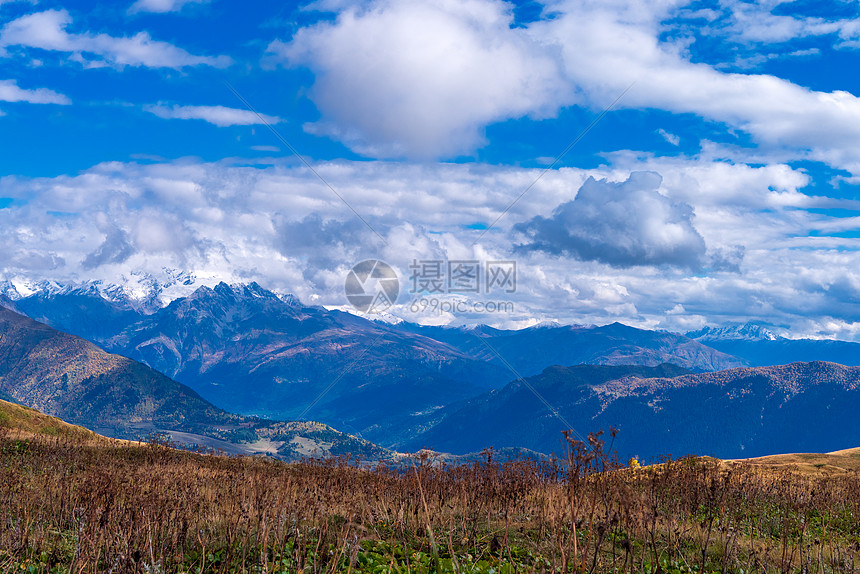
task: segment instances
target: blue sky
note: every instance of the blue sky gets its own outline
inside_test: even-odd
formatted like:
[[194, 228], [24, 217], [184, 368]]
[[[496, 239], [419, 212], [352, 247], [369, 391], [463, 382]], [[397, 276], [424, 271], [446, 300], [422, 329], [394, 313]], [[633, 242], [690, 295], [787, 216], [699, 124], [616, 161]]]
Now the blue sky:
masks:
[[[506, 3], [494, 0], [375, 1], [323, 0], [312, 3], [141, 0], [122, 3], [0, 0], [0, 220], [0, 274], [23, 288], [37, 280], [117, 282], [140, 290], [141, 278], [189, 270], [203, 283], [252, 280], [317, 304], [344, 306], [343, 280], [352, 264], [369, 257], [383, 258], [405, 277], [413, 259], [517, 260], [519, 277], [515, 313], [414, 316], [405, 293], [393, 315], [423, 322], [484, 322], [513, 327], [545, 320], [582, 323], [620, 322], [678, 331], [751, 319], [799, 335], [860, 340], [860, 197], [860, 75], [860, 5], [854, 1], [800, 2], [567, 1]], [[237, 90], [327, 181], [324, 185], [229, 88]], [[557, 157], [623, 92], [623, 97], [561, 159]]]

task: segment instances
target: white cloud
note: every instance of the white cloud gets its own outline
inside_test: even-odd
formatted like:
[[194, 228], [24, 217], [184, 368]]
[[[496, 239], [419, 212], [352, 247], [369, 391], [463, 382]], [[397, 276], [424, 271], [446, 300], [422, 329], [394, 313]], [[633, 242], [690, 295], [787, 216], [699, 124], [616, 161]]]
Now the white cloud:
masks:
[[566, 2], [558, 5], [565, 13], [553, 20], [536, 23], [534, 27], [555, 40], [563, 52], [567, 76], [588, 93], [592, 101], [605, 105], [635, 81], [634, 86], [618, 105], [629, 108], [655, 108], [677, 113], [693, 113], [705, 118], [722, 122], [750, 133], [759, 144], [778, 149], [794, 148], [796, 156], [820, 156], [821, 152], [807, 152], [810, 148], [850, 150], [860, 134], [860, 99], [844, 91], [828, 93], [814, 91], [773, 76], [721, 72], [708, 65], [690, 62], [679, 47], [659, 41], [659, 22], [666, 12], [654, 11], [653, 15], [632, 21], [619, 17], [619, 7], [611, 3], [576, 5]]
[[185, 6], [191, 4], [207, 3], [210, 0], [136, 0], [129, 9], [129, 13], [132, 14], [141, 12], [162, 13], [178, 12]]
[[555, 114], [561, 94], [572, 95], [572, 88], [559, 81], [558, 61], [522, 28], [511, 29], [512, 17], [509, 4], [494, 0], [377, 1], [365, 7], [347, 7], [333, 23], [323, 23], [299, 30], [290, 43], [274, 41], [268, 50], [293, 64], [309, 66], [317, 75], [312, 97], [324, 115], [324, 121], [309, 128], [341, 139], [365, 154], [387, 157], [436, 157], [469, 153], [484, 142], [483, 129], [488, 123], [528, 115], [539, 117]]
[[815, 56], [820, 54], [821, 52], [819, 48], [807, 48], [809, 49], [796, 50], [788, 54], [789, 56], [798, 57]]
[[39, 104], [53, 104], [66, 105], [71, 104], [71, 100], [66, 96], [46, 88], [28, 89], [23, 89], [18, 86], [16, 80], [0, 80], [0, 101], [13, 102], [25, 102]]
[[601, 261], [618, 266], [653, 265], [668, 265], [697, 270], [705, 265], [706, 243], [693, 225], [693, 209], [687, 204], [674, 202], [658, 191], [663, 178], [655, 172], [633, 172], [626, 181], [618, 183], [590, 178], [581, 186], [575, 198], [556, 207], [550, 217], [538, 216], [514, 227], [526, 236], [529, 241], [520, 248], [525, 251], [543, 251], [557, 255], [565, 254], [587, 260]]
[[48, 10], [23, 16], [5, 24], [0, 32], [0, 50], [15, 46], [67, 53], [75, 60], [87, 66], [141, 66], [157, 68], [177, 68], [201, 65], [225, 67], [232, 63], [228, 56], [197, 56], [167, 42], [153, 40], [147, 32], [140, 32], [130, 37], [117, 37], [106, 34], [80, 33], [71, 33], [66, 30], [73, 21], [67, 10]]
[[252, 125], [265, 123], [273, 124], [285, 121], [278, 117], [261, 114], [263, 119], [255, 113], [249, 110], [244, 110], [219, 106], [182, 106], [178, 105], [168, 106], [159, 104], [144, 106], [144, 110], [164, 119], [192, 119], [203, 120], [220, 127], [239, 125]]
[[[336, 137], [359, 152], [375, 157], [448, 157], [471, 152], [482, 145], [485, 126], [520, 116], [549, 117], [563, 107], [581, 103], [600, 110], [635, 82], [618, 106], [636, 109], [657, 109], [682, 114], [692, 114], [750, 134], [763, 153], [790, 154], [792, 159], [813, 159], [849, 169], [860, 161], [855, 143], [860, 137], [860, 99], [845, 91], [817, 92], [774, 76], [723, 72], [711, 65], [690, 61], [687, 39], [663, 39], [663, 22], [683, 12], [686, 1], [645, 2], [641, 0], [585, 1], [561, 0], [547, 3], [546, 12], [553, 16], [513, 29], [510, 6], [495, 0], [450, 1], [377, 0], [369, 5], [344, 7], [335, 19], [300, 29], [289, 42], [273, 41], [268, 51], [292, 65], [306, 66], [316, 74], [311, 95], [324, 118], [308, 130]], [[795, 24], [777, 19], [756, 35], [776, 39], [794, 33]], [[839, 33], [847, 40], [849, 23], [843, 22]]]
[[[397, 310], [402, 316], [423, 321], [451, 320], [512, 325], [535, 319], [601, 323], [617, 320], [644, 327], [686, 330], [693, 324], [677, 313], [680, 304], [696, 324], [754, 319], [791, 327], [795, 332], [860, 337], [860, 267], [855, 240], [837, 235], [858, 223], [806, 210], [820, 200], [797, 193], [809, 176], [783, 165], [747, 166], [696, 158], [657, 158], [631, 166], [658, 171], [664, 176], [658, 192], [641, 186], [627, 191], [634, 199], [611, 207], [642, 219], [633, 226], [616, 217], [619, 237], [602, 236], [619, 250], [626, 240], [657, 263], [673, 261], [665, 254], [699, 235], [708, 249], [687, 251], [704, 261], [704, 270], [694, 274], [682, 266], [609, 266], [605, 257], [568, 258], [537, 250], [516, 254], [510, 231], [515, 222], [531, 220], [568, 201], [589, 177], [623, 183], [631, 173], [621, 157], [614, 168], [592, 170], [552, 169], [478, 245], [472, 245], [478, 234], [468, 226], [492, 221], [541, 171], [504, 166], [340, 161], [316, 164], [315, 168], [389, 242], [385, 246], [313, 174], [293, 159], [252, 168], [248, 160], [202, 164], [191, 160], [142, 165], [107, 162], [74, 176], [0, 179], [0, 196], [16, 200], [0, 212], [0, 276], [63, 280], [101, 279], [113, 282], [143, 272], [158, 274], [165, 267], [183, 269], [216, 281], [256, 281], [317, 304], [343, 305], [343, 280], [349, 267], [362, 259], [381, 258], [395, 266], [406, 285], [412, 259], [518, 260], [518, 288], [512, 299], [517, 309], [509, 315], [435, 317], [410, 314], [408, 294]], [[735, 248], [743, 248], [741, 272], [707, 268], [714, 253], [730, 260]], [[676, 206], [690, 205], [695, 217]], [[594, 222], [580, 214], [578, 221]]]
[[680, 143], [680, 137], [667, 131], [661, 128], [656, 131], [662, 137], [669, 143], [674, 146], [678, 146]]
[[[738, 43], [762, 45], [785, 43], [805, 38], [832, 35], [838, 39], [835, 45], [839, 48], [856, 47], [855, 43], [860, 37], [860, 27], [857, 17], [839, 18], [812, 17], [787, 13], [791, 3], [780, 0], [773, 0], [762, 2], [747, 2], [740, 0], [726, 0], [721, 2], [722, 18], [713, 18], [716, 22], [707, 28], [707, 34], [712, 37], [723, 35]], [[778, 14], [772, 13], [777, 6], [783, 8], [786, 13]]]

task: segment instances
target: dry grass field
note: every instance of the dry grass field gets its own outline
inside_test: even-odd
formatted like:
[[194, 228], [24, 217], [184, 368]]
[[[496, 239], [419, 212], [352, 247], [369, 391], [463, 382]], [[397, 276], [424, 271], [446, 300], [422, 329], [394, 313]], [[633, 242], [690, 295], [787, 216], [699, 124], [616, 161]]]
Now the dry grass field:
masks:
[[[646, 573], [759, 572], [848, 573], [860, 565], [860, 475], [854, 470], [813, 473], [784, 464], [687, 459], [636, 469], [621, 466], [604, 449], [603, 437], [591, 436], [589, 444], [572, 441], [565, 461], [495, 463], [490, 452], [482, 463], [450, 466], [426, 457], [405, 460], [402, 465], [359, 468], [342, 459], [287, 464], [262, 457], [233, 457], [180, 451], [157, 441], [142, 446], [105, 439], [8, 402], [0, 406], [0, 572], [405, 572], [502, 573], [525, 572], [641, 572]], [[853, 453], [825, 455], [825, 460]]]
[[821, 454], [809, 453], [800, 453], [776, 455], [741, 460], [736, 462], [778, 469], [784, 468], [810, 474], [851, 473], [860, 471], [860, 448], [853, 448]]

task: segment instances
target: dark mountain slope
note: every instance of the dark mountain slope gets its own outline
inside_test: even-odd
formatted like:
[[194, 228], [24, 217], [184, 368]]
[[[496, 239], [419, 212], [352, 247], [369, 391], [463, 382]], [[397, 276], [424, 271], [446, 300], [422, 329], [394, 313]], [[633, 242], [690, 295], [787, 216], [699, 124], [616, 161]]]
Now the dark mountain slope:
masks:
[[235, 421], [234, 417], [209, 404], [193, 391], [144, 365], [123, 357], [108, 354], [87, 341], [61, 332], [5, 309], [0, 310], [0, 389], [21, 402], [46, 413], [91, 427], [109, 427], [119, 422], [129, 425], [157, 424], [195, 429], [202, 424], [215, 424]]
[[[202, 398], [193, 390], [144, 365], [125, 357], [109, 354], [83, 339], [63, 333], [4, 308], [0, 308], [0, 391], [17, 401], [45, 413], [113, 437], [136, 438], [155, 430], [179, 432], [189, 442], [210, 443], [208, 439], [246, 446], [236, 447], [235, 452], [276, 452], [287, 458], [300, 454], [309, 454], [316, 447], [320, 454], [353, 452], [357, 456], [372, 458], [386, 457], [390, 454], [366, 442], [343, 434], [318, 423], [285, 423], [248, 418], [223, 411]], [[266, 448], [252, 445], [266, 442]]]
[[[860, 411], [860, 368], [816, 362], [644, 379], [641, 375], [582, 377], [583, 367], [551, 368], [527, 381], [580, 433], [617, 426], [621, 431], [615, 444], [624, 456], [637, 455], [648, 458], [660, 455], [709, 454], [724, 458], [758, 456], [776, 452], [825, 452], [860, 443], [860, 428], [856, 413]], [[409, 447], [424, 446], [457, 453], [477, 449], [470, 436], [490, 447], [519, 446], [543, 452], [559, 452], [563, 424], [520, 382], [511, 383], [502, 389], [469, 402], [443, 417], [422, 435], [405, 445]]]
[[582, 365], [570, 367], [552, 366], [539, 375], [527, 378], [528, 386], [519, 381], [510, 383], [501, 389], [439, 410], [422, 421], [428, 430], [401, 445], [406, 451], [426, 448], [458, 454], [479, 451], [487, 447], [500, 448], [517, 446], [545, 453], [560, 452], [562, 432], [568, 428], [529, 387], [533, 389], [575, 429], [584, 433], [597, 429], [591, 423], [593, 405], [586, 402], [592, 395], [595, 386], [606, 381], [628, 377], [655, 377], [687, 374], [691, 372], [667, 363], [656, 367], [634, 365], [624, 366]]

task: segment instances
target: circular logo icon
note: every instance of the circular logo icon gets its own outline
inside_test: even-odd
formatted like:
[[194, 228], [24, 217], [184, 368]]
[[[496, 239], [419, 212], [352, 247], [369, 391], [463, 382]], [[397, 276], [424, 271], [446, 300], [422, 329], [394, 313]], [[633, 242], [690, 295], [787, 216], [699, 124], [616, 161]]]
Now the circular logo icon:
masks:
[[391, 307], [396, 301], [399, 291], [399, 281], [393, 268], [384, 262], [377, 260], [365, 260], [355, 265], [347, 275], [345, 283], [345, 293], [350, 304], [359, 311], [363, 313], [382, 313]]

